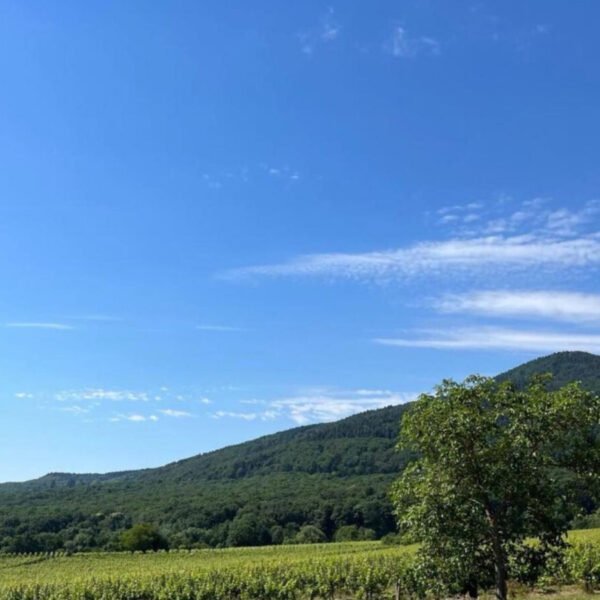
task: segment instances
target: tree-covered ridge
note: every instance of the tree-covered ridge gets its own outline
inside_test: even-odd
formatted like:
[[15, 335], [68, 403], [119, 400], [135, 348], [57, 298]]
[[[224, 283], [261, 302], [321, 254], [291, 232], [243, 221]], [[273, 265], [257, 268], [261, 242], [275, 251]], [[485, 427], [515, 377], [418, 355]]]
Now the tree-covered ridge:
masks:
[[[402, 415], [411, 407], [407, 404], [360, 413], [337, 422], [299, 427], [153, 469], [99, 475], [54, 473], [30, 482], [0, 485], [0, 551], [115, 548], [122, 532], [134, 523], [149, 523], [158, 526], [173, 546], [193, 547], [277, 543], [295, 541], [304, 527], [317, 527], [328, 541], [342, 535], [361, 537], [381, 536], [395, 530], [388, 492], [391, 482], [412, 457], [395, 449]], [[560, 382], [573, 371], [572, 363], [584, 365], [576, 370], [577, 378], [590, 389], [598, 381], [600, 357], [583, 353], [560, 353], [524, 365], [499, 377], [508, 377], [518, 384], [534, 372], [548, 371], [551, 364]]]
[[533, 360], [501, 374], [495, 378], [499, 381], [512, 381], [520, 388], [524, 387], [533, 375], [541, 373], [551, 373], [553, 377], [550, 385], [550, 389], [557, 389], [571, 382], [580, 381], [584, 389], [600, 393], [600, 356], [579, 351], [559, 352]]
[[19, 484], [0, 484], [0, 492], [66, 487], [70, 488], [80, 485], [96, 487], [103, 484], [121, 482], [153, 482], [164, 483], [223, 480], [279, 473], [325, 473], [343, 477], [348, 476], [387, 473], [397, 473], [404, 465], [408, 457], [395, 451], [395, 447], [401, 418], [410, 405], [404, 404], [360, 413], [336, 422], [299, 427], [182, 460], [154, 469], [103, 474], [83, 474], [51, 473], [39, 479]]
[[32, 482], [0, 486], [0, 549], [13, 551], [68, 548], [116, 548], [122, 530], [137, 522], [149, 522], [158, 525], [174, 546], [193, 546], [253, 545], [296, 540], [306, 526], [315, 526], [329, 540], [340, 535], [369, 538], [382, 536], [395, 528], [387, 491], [394, 474], [403, 468], [410, 456], [394, 451], [399, 423], [408, 406], [394, 406], [353, 416], [335, 423], [301, 427], [181, 461], [157, 469], [100, 475], [51, 474]]

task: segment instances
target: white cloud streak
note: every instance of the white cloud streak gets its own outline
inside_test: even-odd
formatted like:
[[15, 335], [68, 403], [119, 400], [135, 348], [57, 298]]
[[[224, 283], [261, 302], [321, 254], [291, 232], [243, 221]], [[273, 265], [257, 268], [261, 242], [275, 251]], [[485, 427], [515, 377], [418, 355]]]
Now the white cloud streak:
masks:
[[5, 323], [5, 327], [10, 328], [38, 329], [55, 330], [71, 330], [75, 328], [67, 324], [62, 323], [50, 322], [9, 322]]
[[174, 418], [191, 418], [193, 415], [189, 412], [181, 410], [171, 409], [160, 409], [158, 412], [166, 416]]
[[529, 235], [517, 236], [491, 236], [468, 239], [453, 239], [446, 241], [422, 242], [410, 247], [368, 253], [338, 253], [302, 255], [286, 263], [254, 266], [234, 270], [227, 273], [226, 278], [234, 279], [262, 276], [278, 277], [289, 276], [319, 276], [366, 280], [388, 280], [408, 278], [421, 275], [447, 275], [452, 273], [482, 271], [490, 268], [522, 271], [534, 268], [561, 269], [583, 267], [596, 267], [600, 265], [600, 238], [594, 237], [571, 239], [552, 239]]
[[600, 295], [546, 290], [540, 291], [513, 291], [491, 290], [489, 291], [478, 291], [457, 295], [447, 295], [435, 302], [435, 306], [443, 312], [476, 314], [506, 317], [528, 317], [547, 318], [565, 321], [578, 322], [591, 322], [600, 321]]
[[569, 269], [597, 268], [600, 264], [600, 233], [597, 229], [600, 205], [598, 201], [587, 202], [580, 209], [550, 208], [546, 199], [536, 198], [523, 202], [515, 210], [507, 211], [505, 207], [513, 201], [506, 197], [502, 197], [489, 208], [477, 202], [440, 208], [436, 213], [438, 224], [449, 225], [453, 236], [449, 239], [422, 241], [409, 246], [383, 250], [358, 253], [343, 252], [301, 255], [283, 263], [252, 266], [229, 271], [223, 276], [231, 280], [247, 277], [284, 277], [288, 276], [321, 277], [384, 281], [406, 279], [418, 276], [446, 276], [488, 274], [491, 268], [496, 273], [560, 272]]
[[364, 389], [353, 392], [298, 396], [277, 400], [269, 404], [271, 409], [300, 425], [312, 423], [335, 421], [357, 413], [392, 405], [401, 404], [415, 399], [417, 394], [383, 393], [377, 391], [373, 394], [367, 396]]
[[583, 334], [563, 332], [518, 330], [493, 327], [469, 327], [464, 328], [437, 330], [423, 330], [415, 331], [411, 337], [393, 338], [377, 338], [373, 340], [376, 344], [409, 348], [427, 348], [443, 350], [515, 350], [537, 352], [573, 351], [579, 350], [595, 353], [600, 353], [600, 334]]
[[232, 411], [226, 411], [220, 410], [213, 413], [212, 417], [216, 419], [228, 418], [239, 419], [248, 421], [252, 421], [257, 419], [260, 415], [257, 413], [240, 412]]
[[108, 315], [98, 314], [90, 314], [88, 315], [79, 315], [69, 316], [68, 319], [78, 321], [103, 322], [119, 322], [123, 320], [122, 318]]
[[90, 412], [90, 407], [84, 407], [77, 405], [68, 406], [59, 408], [60, 411], [68, 413], [75, 415], [84, 415]]
[[155, 415], [144, 415], [135, 413], [133, 414], [120, 414], [115, 416], [110, 419], [111, 422], [119, 422], [124, 421], [136, 423], [149, 422], [156, 422], [160, 419]]
[[444, 207], [435, 211], [439, 218], [437, 224], [448, 228], [456, 235], [470, 237], [490, 235], [514, 235], [526, 233], [533, 233], [539, 237], [570, 238], [577, 237], [581, 231], [597, 223], [600, 212], [600, 202], [594, 200], [586, 202], [578, 208], [556, 208], [551, 206], [549, 199], [537, 197], [519, 204], [511, 210], [507, 210], [515, 202], [508, 196], [501, 196], [489, 205], [474, 202]]
[[264, 410], [253, 412], [216, 411], [212, 416], [217, 419], [226, 418], [234, 418], [249, 421], [261, 420], [266, 421], [278, 419], [290, 420], [299, 425], [304, 425], [314, 423], [335, 421], [354, 414], [391, 405], [401, 404], [415, 399], [418, 394], [408, 393], [397, 393], [386, 390], [377, 390], [360, 389], [344, 391], [330, 390], [315, 391], [269, 401], [254, 400], [250, 401], [242, 401], [243, 404], [253, 404], [259, 406], [264, 406]]
[[68, 390], [59, 392], [54, 395], [55, 399], [59, 401], [69, 401], [73, 402], [84, 401], [92, 401], [99, 402], [103, 401], [120, 402], [145, 402], [149, 400], [149, 395], [145, 392], [139, 392], [127, 390], [112, 390], [100, 388], [77, 390]]
[[243, 332], [248, 330], [238, 327], [221, 325], [203, 324], [195, 326], [197, 330], [211, 332]]

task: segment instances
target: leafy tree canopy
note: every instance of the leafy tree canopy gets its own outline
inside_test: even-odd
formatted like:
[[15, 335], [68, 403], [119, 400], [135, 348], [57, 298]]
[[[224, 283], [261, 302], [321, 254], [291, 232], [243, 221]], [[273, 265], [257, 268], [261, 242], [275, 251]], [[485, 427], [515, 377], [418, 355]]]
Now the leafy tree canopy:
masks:
[[312, 525], [307, 525], [302, 527], [296, 536], [294, 542], [300, 544], [321, 543], [326, 541], [326, 537], [322, 530]]
[[121, 534], [121, 543], [124, 550], [132, 551], [155, 551], [168, 548], [167, 542], [158, 529], [152, 525], [148, 524], [137, 524], [132, 527]]
[[[555, 391], [549, 391], [549, 377], [536, 377], [522, 390], [508, 382], [500, 383], [490, 378], [471, 376], [463, 384], [445, 380], [432, 395], [422, 395], [402, 423], [401, 446], [419, 453], [420, 458], [405, 470], [393, 488], [393, 499], [401, 531], [414, 531], [422, 541], [421, 558], [434, 580], [443, 582], [451, 591], [476, 593], [478, 586], [495, 585], [497, 598], [505, 600], [511, 560], [540, 564], [561, 550], [565, 532], [577, 508], [577, 494], [580, 489], [595, 490], [600, 472], [600, 396], [584, 390], [577, 384], [569, 384]], [[525, 543], [528, 536], [538, 537], [539, 544], [533, 549]]]

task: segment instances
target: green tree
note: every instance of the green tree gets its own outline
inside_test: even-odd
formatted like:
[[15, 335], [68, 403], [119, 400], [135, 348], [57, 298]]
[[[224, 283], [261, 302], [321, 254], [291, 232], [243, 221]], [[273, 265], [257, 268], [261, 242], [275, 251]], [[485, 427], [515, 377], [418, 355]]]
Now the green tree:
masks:
[[155, 551], [168, 548], [168, 543], [166, 539], [155, 526], [148, 524], [137, 524], [132, 527], [121, 534], [120, 539], [123, 549], [133, 552], [138, 551], [146, 552], [147, 551]]
[[[478, 586], [495, 585], [497, 599], [505, 600], [511, 560], [534, 555], [538, 565], [562, 550], [566, 530], [577, 509], [576, 492], [583, 485], [590, 490], [597, 484], [600, 471], [600, 397], [571, 384], [556, 391], [548, 391], [549, 377], [535, 377], [525, 389], [519, 391], [509, 382], [499, 383], [489, 378], [471, 376], [461, 384], [445, 380], [432, 395], [422, 395], [402, 423], [400, 446], [418, 453], [419, 458], [406, 469], [393, 487], [392, 495], [401, 532], [412, 531], [423, 543], [419, 554], [427, 573], [454, 591], [477, 595]], [[540, 542], [533, 550], [525, 543], [528, 536], [536, 536]]]
[[374, 530], [367, 528], [359, 527], [355, 525], [347, 525], [339, 528], [335, 533], [334, 538], [336, 542], [374, 540], [376, 537], [376, 533]]
[[258, 546], [268, 544], [271, 540], [269, 531], [267, 527], [255, 513], [242, 513], [237, 516], [230, 525], [227, 540], [227, 545], [232, 546]]
[[326, 541], [326, 537], [322, 530], [313, 525], [306, 525], [302, 527], [295, 537], [294, 542], [300, 544], [304, 544], [321, 543]]

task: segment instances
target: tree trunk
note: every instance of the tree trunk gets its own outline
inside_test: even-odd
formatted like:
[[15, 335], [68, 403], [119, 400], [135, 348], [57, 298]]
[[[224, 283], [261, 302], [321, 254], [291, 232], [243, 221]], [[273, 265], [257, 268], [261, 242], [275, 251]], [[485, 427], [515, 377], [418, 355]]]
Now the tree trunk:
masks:
[[479, 595], [478, 592], [478, 585], [477, 581], [474, 577], [470, 577], [465, 586], [465, 594], [471, 599], [477, 599]]
[[490, 532], [494, 557], [495, 569], [495, 584], [496, 582], [495, 596], [496, 600], [507, 600], [508, 591], [507, 587], [507, 559], [499, 533], [497, 520], [495, 512], [489, 502], [486, 505], [486, 514], [490, 527]]
[[496, 585], [495, 596], [496, 600], [507, 600], [507, 574], [506, 557], [498, 536], [494, 534], [493, 543], [493, 547], [495, 563], [495, 573]]

